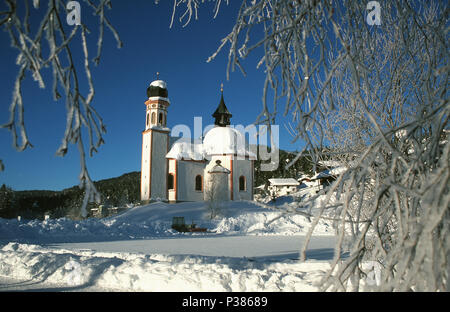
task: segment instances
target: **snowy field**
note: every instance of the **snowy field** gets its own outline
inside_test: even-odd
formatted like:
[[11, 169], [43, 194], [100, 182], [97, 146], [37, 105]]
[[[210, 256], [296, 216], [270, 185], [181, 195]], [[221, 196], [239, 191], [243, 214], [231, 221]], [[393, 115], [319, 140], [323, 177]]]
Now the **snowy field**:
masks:
[[[34, 290], [91, 291], [317, 291], [317, 284], [328, 268], [334, 252], [334, 232], [330, 224], [321, 221], [313, 234], [307, 254], [307, 262], [299, 262], [299, 253], [311, 221], [303, 216], [283, 213], [284, 209], [296, 203], [287, 197], [270, 204], [245, 201], [230, 202], [222, 208], [220, 217], [210, 220], [207, 203], [185, 203], [169, 204], [158, 202], [149, 205], [131, 208], [117, 216], [101, 219], [93, 218], [77, 221], [67, 219], [31, 220], [23, 221], [0, 219], [0, 290]], [[170, 228], [173, 216], [184, 216], [187, 224], [193, 223], [208, 229], [208, 233], [180, 233]]]

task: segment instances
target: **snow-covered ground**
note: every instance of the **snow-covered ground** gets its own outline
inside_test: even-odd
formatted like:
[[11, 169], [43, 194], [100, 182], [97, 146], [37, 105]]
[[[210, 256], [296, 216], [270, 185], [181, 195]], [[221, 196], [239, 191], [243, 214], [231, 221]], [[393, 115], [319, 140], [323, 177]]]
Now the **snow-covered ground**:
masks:
[[[189, 202], [173, 204], [158, 202], [145, 206], [134, 207], [118, 215], [103, 219], [91, 218], [84, 220], [76, 221], [65, 218], [57, 219], [49, 219], [44, 221], [32, 220], [0, 219], [0, 243], [6, 243], [12, 241], [18, 242], [37, 243], [96, 241], [144, 238], [205, 235], [203, 234], [181, 233], [171, 229], [172, 220], [173, 216], [183, 216], [187, 224], [195, 223], [199, 227], [206, 227], [211, 234], [242, 235], [299, 235], [304, 234], [308, 231], [310, 222], [304, 217], [296, 214], [284, 214], [280, 207], [289, 205], [285, 198], [280, 198], [275, 204], [267, 205], [249, 201], [237, 201], [226, 204], [222, 209], [222, 217], [211, 220], [209, 216], [208, 205], [202, 202]], [[315, 235], [332, 235], [333, 231], [330, 225], [326, 222], [320, 222], [315, 231]]]
[[[295, 260], [299, 258], [299, 248], [303, 244], [305, 236], [279, 236], [275, 235], [265, 236], [258, 236], [254, 235], [248, 236], [226, 236], [213, 236], [177, 238], [157, 238], [137, 240], [94, 242], [51, 244], [46, 246], [53, 248], [60, 248], [81, 251], [88, 250], [104, 252], [120, 252], [154, 254], [179, 255], [195, 255], [221, 257], [247, 258], [253, 261], [266, 261]], [[316, 236], [311, 239], [307, 255], [309, 259], [323, 260], [327, 260], [333, 257], [334, 251], [334, 237], [326, 236]]]
[[[11, 243], [3, 247], [0, 252], [0, 270], [3, 276], [24, 282], [25, 281], [41, 284], [42, 288], [48, 287], [55, 288], [60, 287], [64, 290], [79, 290], [88, 287], [98, 290], [142, 291], [309, 291], [316, 290], [315, 284], [328, 268], [328, 261], [311, 260], [301, 263], [297, 260], [298, 252], [292, 247], [288, 250], [270, 250], [279, 240], [269, 238], [265, 241], [267, 252], [261, 257], [231, 257], [188, 255], [173, 255], [143, 252], [110, 252], [81, 249], [64, 249], [25, 244]], [[317, 257], [330, 257], [330, 248], [317, 249]], [[182, 244], [179, 239], [175, 239], [178, 245]], [[249, 242], [240, 245], [248, 246]]]
[[[207, 203], [184, 203], [170, 204], [158, 202], [149, 205], [132, 208], [118, 215], [108, 218], [77, 221], [66, 219], [58, 219], [21, 221], [0, 219], [0, 290], [48, 289], [63, 290], [180, 291], [309, 291], [318, 289], [316, 284], [329, 267], [329, 261], [333, 258], [334, 232], [330, 224], [322, 221], [315, 231], [307, 253], [307, 262], [298, 262], [299, 253], [310, 224], [309, 220], [303, 216], [283, 213], [284, 208], [296, 203], [284, 197], [277, 202], [268, 204], [246, 201], [231, 202], [223, 206], [220, 217], [210, 220]], [[179, 233], [170, 228], [173, 216], [183, 216], [188, 224], [193, 223], [208, 229], [208, 233]]]

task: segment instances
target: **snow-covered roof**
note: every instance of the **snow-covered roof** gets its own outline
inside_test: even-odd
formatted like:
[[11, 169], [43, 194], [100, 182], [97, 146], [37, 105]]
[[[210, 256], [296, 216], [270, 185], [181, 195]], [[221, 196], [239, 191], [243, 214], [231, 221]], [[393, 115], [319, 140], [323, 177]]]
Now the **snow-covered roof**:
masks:
[[147, 95], [150, 99], [162, 97], [163, 99], [168, 98], [168, 93], [167, 86], [166, 82], [160, 80], [156, 80], [152, 82], [151, 82], [148, 88], [147, 89]]
[[271, 178], [273, 179], [268, 179], [271, 185], [278, 186], [296, 186], [300, 184], [298, 181], [293, 178]]
[[304, 180], [310, 180], [311, 178], [310, 176], [306, 174], [303, 174], [296, 180], [300, 182]]
[[155, 86], [165, 89], [167, 89], [167, 83], [165, 81], [161, 80], [156, 80], [152, 82], [151, 82], [150, 86]]
[[148, 129], [153, 129], [157, 130], [170, 132], [171, 130], [170, 128], [158, 125], [150, 125], [152, 126], [148, 127]]
[[202, 143], [199, 139], [193, 141], [188, 138], [182, 138], [175, 141], [172, 145], [169, 152], [166, 154], [166, 158], [171, 158], [179, 160], [183, 159], [186, 160], [200, 160], [209, 159], [209, 156], [214, 155], [232, 154], [238, 156], [244, 156], [250, 159], [256, 159], [256, 155], [253, 153], [247, 150], [245, 142], [245, 136], [235, 129], [228, 127], [216, 127], [208, 131]]
[[330, 174], [335, 175], [335, 176], [341, 174], [347, 170], [347, 168], [343, 166], [339, 166], [341, 167], [332, 168], [329, 170]]
[[342, 166], [342, 163], [340, 161], [332, 160], [323, 160], [318, 162], [319, 165], [327, 167], [338, 167]]
[[328, 169], [318, 173], [311, 178], [311, 180], [326, 178], [332, 176], [336, 176], [346, 171], [347, 169], [348, 168], [342, 166], [340, 167], [339, 167]]
[[329, 172], [329, 170], [325, 170], [325, 171], [320, 172], [315, 175], [310, 179], [313, 180], [320, 179], [322, 178], [326, 178], [332, 176]]
[[247, 150], [246, 145], [245, 137], [242, 133], [235, 129], [231, 127], [215, 127], [208, 131], [204, 139], [203, 144], [203, 150], [206, 155], [225, 154], [231, 154], [239, 156], [247, 156], [253, 159], [256, 159], [256, 155], [252, 153]]
[[181, 138], [174, 142], [170, 150], [166, 155], [166, 158], [170, 158], [179, 160], [183, 159], [188, 160], [202, 160], [205, 158], [204, 155], [202, 145], [200, 142], [193, 142], [188, 138]]

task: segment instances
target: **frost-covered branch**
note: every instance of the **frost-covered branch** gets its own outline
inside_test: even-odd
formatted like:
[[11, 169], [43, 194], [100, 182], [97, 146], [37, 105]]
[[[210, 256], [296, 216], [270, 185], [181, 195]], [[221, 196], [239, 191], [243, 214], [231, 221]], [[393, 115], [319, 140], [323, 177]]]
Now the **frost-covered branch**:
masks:
[[[250, 53], [259, 55], [258, 69], [263, 67], [266, 79], [263, 89], [262, 110], [256, 122], [273, 124], [280, 113], [291, 118], [290, 130], [294, 135], [294, 141], [299, 140], [305, 144], [301, 153], [308, 152], [315, 163], [329, 155], [348, 168], [326, 192], [326, 198], [313, 221], [307, 241], [321, 218], [333, 219], [338, 235], [335, 257], [329, 274], [322, 284], [323, 290], [359, 290], [364, 284], [364, 261], [376, 261], [382, 265], [380, 290], [449, 290], [450, 263], [448, 259], [450, 253], [449, 172], [449, 124], [450, 106], [448, 96], [449, 71], [448, 20], [450, 9], [446, 1], [379, 1], [382, 15], [381, 25], [367, 25], [367, 2], [356, 0], [334, 1], [242, 0], [235, 25], [208, 61], [211, 61], [227, 48], [228, 74], [238, 68], [245, 74], [245, 59]], [[202, 2], [186, 0], [186, 12], [195, 12]], [[340, 254], [348, 249], [350, 257], [344, 258]]]
[[[190, 22], [193, 16], [196, 19], [198, 19], [198, 11], [200, 4], [208, 2], [214, 2], [214, 19], [219, 12], [222, 2], [228, 4], [230, 0], [173, 0], [173, 7], [170, 25], [172, 28], [178, 7], [183, 6], [186, 8], [179, 18], [179, 21], [183, 23], [183, 27], [187, 26]], [[159, 2], [159, 0], [156, 1], [157, 5]]]
[[[39, 8], [39, 0], [27, 1], [4, 0], [7, 10], [0, 12], [0, 26], [6, 30], [10, 37], [11, 46], [18, 51], [16, 63], [19, 68], [13, 91], [13, 97], [10, 107], [10, 116], [8, 122], [0, 126], [9, 130], [12, 134], [14, 147], [21, 152], [32, 145], [27, 134], [24, 116], [24, 105], [21, 88], [26, 72], [30, 72], [33, 78], [38, 84], [40, 88], [45, 88], [49, 82], [44, 79], [44, 73], [50, 66], [52, 71], [52, 88], [54, 100], [59, 100], [64, 93], [67, 112], [66, 121], [66, 129], [60, 146], [57, 150], [57, 155], [63, 156], [67, 153], [69, 143], [76, 144], [79, 150], [81, 166], [80, 185], [85, 191], [85, 197], [82, 207], [82, 215], [86, 216], [86, 206], [89, 200], [96, 199], [99, 195], [88, 173], [85, 156], [85, 146], [82, 142], [83, 128], [87, 130], [89, 138], [89, 153], [91, 157], [104, 142], [103, 136], [106, 132], [106, 128], [101, 117], [92, 105], [95, 92], [94, 85], [89, 65], [88, 47], [86, 36], [89, 32], [83, 18], [80, 25], [66, 25], [66, 17], [68, 13], [65, 2], [60, 0], [48, 0], [48, 8], [40, 20], [38, 27], [30, 27], [29, 18], [33, 8]], [[111, 0], [101, 0], [95, 1], [85, 0], [86, 7], [90, 8], [98, 18], [100, 27], [97, 44], [97, 55], [94, 59], [95, 64], [99, 63], [103, 41], [103, 31], [105, 27], [111, 31], [120, 47], [122, 44], [116, 31], [105, 15], [105, 8], [111, 8]], [[73, 48], [80, 43], [83, 57], [82, 63], [73, 57]], [[80, 81], [84, 79], [87, 81], [87, 92], [82, 91], [85, 87]], [[81, 37], [81, 41], [77, 41], [76, 37]], [[85, 12], [82, 16], [89, 16]], [[17, 140], [20, 134], [21, 141]]]

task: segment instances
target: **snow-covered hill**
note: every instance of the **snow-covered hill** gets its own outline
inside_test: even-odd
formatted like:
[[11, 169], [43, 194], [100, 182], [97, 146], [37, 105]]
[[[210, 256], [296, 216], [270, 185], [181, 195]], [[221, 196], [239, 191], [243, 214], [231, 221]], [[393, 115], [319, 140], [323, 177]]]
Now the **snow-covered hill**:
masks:
[[[307, 234], [310, 222], [303, 216], [284, 213], [280, 207], [275, 205], [268, 205], [247, 201], [235, 201], [227, 204], [221, 208], [221, 215], [211, 221], [207, 203], [191, 202], [172, 204], [158, 202], [143, 206], [135, 207], [115, 216], [102, 219], [92, 218], [76, 221], [65, 218], [43, 220], [30, 220], [0, 219], [0, 243], [6, 243], [12, 241], [18, 242], [41, 243], [89, 241], [144, 238], [155, 237], [203, 235], [219, 234], [226, 235], [294, 235]], [[196, 223], [198, 227], [207, 227], [209, 234], [179, 233], [171, 228], [173, 216], [184, 216], [186, 224]], [[333, 231], [330, 225], [326, 222], [320, 222], [315, 231], [315, 235], [332, 235]], [[285, 200], [278, 203], [286, 205]]]

